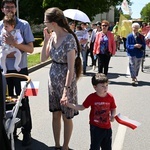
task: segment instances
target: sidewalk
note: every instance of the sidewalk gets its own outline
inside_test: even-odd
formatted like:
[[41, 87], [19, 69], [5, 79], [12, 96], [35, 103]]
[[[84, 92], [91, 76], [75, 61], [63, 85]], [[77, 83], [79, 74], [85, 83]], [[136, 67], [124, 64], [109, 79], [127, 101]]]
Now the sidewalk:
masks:
[[42, 47], [34, 47], [34, 50], [32, 54], [39, 53], [42, 51]]
[[[148, 119], [150, 115], [149, 106], [150, 102], [149, 100], [150, 94], [149, 90], [150, 84], [149, 77], [150, 73], [150, 69], [145, 69], [145, 73], [140, 71], [138, 76], [139, 84], [136, 88], [131, 85], [131, 78], [126, 77], [126, 73], [128, 64], [128, 58], [122, 48], [122, 51], [117, 51], [116, 55], [111, 58], [108, 76], [110, 81], [108, 86], [109, 90], [114, 96], [116, 101], [117, 107], [117, 112], [130, 117], [142, 123], [142, 124], [138, 129], [133, 131], [127, 128], [124, 134], [124, 128], [122, 131], [117, 121], [112, 124], [113, 133], [112, 138], [112, 146], [118, 145], [118, 143], [123, 143], [122, 150], [143, 150], [141, 149], [148, 150], [150, 146], [149, 140], [142, 140], [144, 139], [149, 139], [149, 135], [147, 132], [149, 128], [150, 120]], [[30, 103], [31, 113], [33, 123], [32, 136], [32, 144], [27, 147], [22, 147], [21, 142], [22, 138], [22, 134], [20, 134], [16, 142], [15, 140], [16, 150], [54, 150], [54, 142], [52, 126], [52, 113], [49, 112], [48, 95], [48, 77], [49, 73], [50, 65], [43, 67], [30, 74], [32, 81], [39, 81], [40, 83], [38, 95], [30, 97]], [[83, 110], [85, 111], [80, 112], [78, 116], [74, 117], [73, 122], [74, 129], [71, 138], [69, 145], [70, 148], [76, 150], [88, 150], [90, 145], [90, 144], [89, 118], [90, 109]], [[87, 69], [87, 75], [80, 78], [77, 83], [78, 93], [78, 103], [82, 104], [84, 100], [90, 92], [91, 93], [95, 91], [91, 84], [91, 78], [93, 74], [97, 72], [97, 68], [93, 72], [92, 67], [88, 66]], [[150, 57], [146, 57], [145, 65], [150, 64]], [[61, 133], [60, 140], [61, 140], [60, 144], [62, 145], [63, 141], [63, 137]], [[91, 60], [89, 56], [89, 60], [88, 64], [91, 64]], [[140, 144], [137, 144], [137, 141], [140, 141]], [[117, 138], [121, 136], [121, 140]], [[63, 123], [62, 128], [63, 130]]]
[[34, 49], [33, 53], [30, 54], [29, 52], [28, 55], [37, 54], [35, 53], [40, 53], [42, 51], [42, 47], [34, 47]]

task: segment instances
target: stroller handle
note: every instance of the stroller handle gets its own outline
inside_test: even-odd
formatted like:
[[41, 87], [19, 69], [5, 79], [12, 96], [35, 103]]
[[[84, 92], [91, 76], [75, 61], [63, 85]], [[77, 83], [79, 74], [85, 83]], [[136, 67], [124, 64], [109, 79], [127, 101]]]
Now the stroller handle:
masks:
[[11, 77], [22, 78], [28, 80], [26, 81], [28, 85], [29, 82], [30, 84], [31, 78], [29, 76], [21, 74], [13, 73], [7, 73], [9, 74], [5, 74], [6, 79], [7, 78]]

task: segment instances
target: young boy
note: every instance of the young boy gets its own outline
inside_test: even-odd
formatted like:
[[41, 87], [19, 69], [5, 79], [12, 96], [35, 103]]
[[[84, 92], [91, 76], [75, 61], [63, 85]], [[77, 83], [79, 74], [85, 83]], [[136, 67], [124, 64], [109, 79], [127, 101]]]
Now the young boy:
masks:
[[61, 100], [62, 105], [63, 104], [66, 105], [71, 108], [78, 110], [83, 110], [89, 107], [91, 107], [90, 116], [90, 122], [89, 120], [90, 126], [90, 131], [91, 141], [90, 150], [100, 150], [100, 148], [103, 150], [111, 150], [112, 136], [112, 131], [110, 121], [114, 121], [114, 119], [116, 112], [116, 106], [114, 98], [111, 94], [107, 92], [108, 88], [108, 79], [105, 75], [101, 73], [96, 73], [92, 78], [92, 84], [96, 92], [89, 95], [88, 96], [85, 100], [82, 105], [77, 105], [67, 102], [69, 101]]

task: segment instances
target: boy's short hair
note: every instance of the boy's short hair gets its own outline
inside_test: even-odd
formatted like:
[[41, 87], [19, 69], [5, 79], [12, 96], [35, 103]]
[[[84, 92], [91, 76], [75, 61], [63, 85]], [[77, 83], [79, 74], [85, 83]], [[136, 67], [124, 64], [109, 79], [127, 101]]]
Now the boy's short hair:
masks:
[[2, 0], [1, 7], [2, 9], [4, 7], [5, 3], [11, 3], [15, 5], [15, 7], [17, 7], [16, 2], [15, 0]]
[[108, 79], [106, 75], [102, 73], [97, 73], [92, 77], [92, 81], [91, 79], [92, 83], [93, 87], [94, 86], [100, 83], [108, 83]]

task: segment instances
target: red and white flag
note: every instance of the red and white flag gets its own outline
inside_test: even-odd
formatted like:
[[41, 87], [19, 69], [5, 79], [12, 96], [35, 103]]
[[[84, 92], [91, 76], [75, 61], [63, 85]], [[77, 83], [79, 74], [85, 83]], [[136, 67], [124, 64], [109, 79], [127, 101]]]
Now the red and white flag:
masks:
[[[37, 96], [39, 87], [39, 81], [31, 81], [28, 85], [25, 92], [25, 96]], [[25, 87], [26, 81], [21, 81], [21, 86], [23, 89], [24, 85]]]
[[142, 124], [134, 120], [132, 120], [125, 116], [122, 116], [119, 112], [119, 114], [115, 116], [116, 121], [121, 124], [126, 126], [129, 127], [134, 130], [135, 129]]

